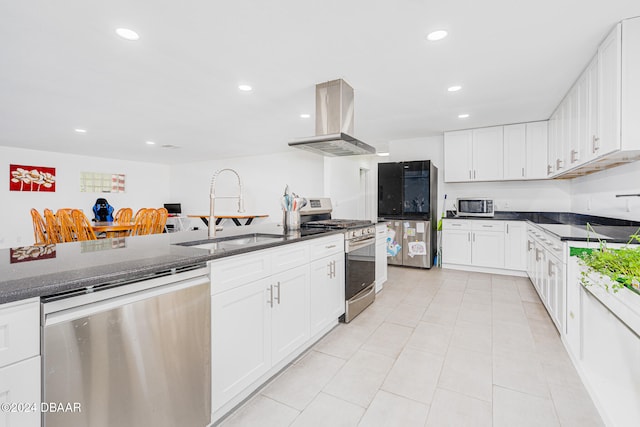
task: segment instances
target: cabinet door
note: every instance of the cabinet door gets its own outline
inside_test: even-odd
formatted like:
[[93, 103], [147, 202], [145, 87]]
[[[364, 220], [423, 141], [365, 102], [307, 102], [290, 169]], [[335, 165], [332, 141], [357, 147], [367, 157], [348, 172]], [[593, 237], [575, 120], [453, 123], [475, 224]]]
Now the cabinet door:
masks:
[[547, 256], [547, 260], [546, 264], [547, 270], [547, 282], [548, 286], [547, 293], [548, 300], [547, 301], [551, 316], [558, 329], [563, 335], [566, 333], [565, 329], [565, 320], [564, 316], [565, 310], [565, 298], [564, 275], [564, 267], [562, 263], [558, 261], [555, 257]]
[[514, 221], [505, 223], [505, 268], [515, 270], [523, 271], [527, 268], [526, 227], [524, 222], [518, 221]]
[[499, 180], [503, 179], [503, 126], [496, 126], [487, 128], [475, 129], [472, 131], [473, 137], [473, 180], [484, 181]]
[[594, 158], [597, 154], [599, 141], [598, 142], [599, 128], [599, 102], [598, 63], [598, 55], [596, 55], [591, 62], [585, 72], [586, 76], [587, 100], [587, 123], [586, 140], [582, 142], [584, 145], [582, 149], [584, 153], [582, 157], [585, 162]]
[[387, 244], [386, 240], [377, 240], [376, 244], [375, 253], [375, 262], [376, 292], [382, 290], [384, 282], [386, 282], [387, 278]]
[[566, 159], [570, 144], [571, 134], [571, 110], [573, 102], [573, 97], [571, 91], [564, 99], [560, 107], [560, 124], [559, 133], [560, 137], [556, 149], [556, 157], [555, 164], [557, 172], [564, 172], [567, 168], [567, 163]]
[[471, 231], [465, 230], [443, 230], [443, 247], [442, 249], [443, 263], [450, 264], [454, 264], [471, 265]]
[[398, 162], [394, 163], [378, 163], [378, 217], [391, 216], [398, 216], [402, 214], [402, 174], [403, 172], [402, 163]]
[[37, 356], [5, 367], [0, 369], [0, 403], [3, 404], [7, 403], [37, 405], [36, 410], [28, 412], [20, 412], [0, 411], [0, 425], [5, 426], [36, 427], [41, 425], [41, 415], [39, 406], [41, 399], [41, 358]]
[[[344, 292], [344, 255], [335, 255], [312, 262], [310, 266], [310, 296], [309, 301], [310, 311], [310, 336], [314, 336], [324, 328], [337, 320], [344, 312], [345, 307]], [[384, 260], [386, 263], [386, 255]]]
[[526, 123], [526, 154], [525, 179], [545, 179], [547, 176], [547, 168], [548, 128], [548, 121]]
[[526, 124], [516, 124], [512, 125], [504, 126], [504, 180], [512, 180], [525, 179], [526, 157]]
[[472, 180], [472, 130], [462, 130], [464, 131], [444, 132], [444, 164], [445, 182], [464, 182]]
[[528, 232], [526, 242], [527, 264], [527, 273], [532, 283], [535, 279], [535, 267], [536, 263], [535, 256], [535, 244], [533, 238]]
[[268, 300], [268, 280], [260, 280], [255, 282], [220, 293], [212, 297], [212, 395], [214, 411], [219, 408], [265, 373], [271, 366], [271, 310]]
[[571, 90], [569, 96], [570, 102], [568, 116], [569, 114], [568, 126], [569, 130], [569, 134], [565, 150], [564, 157], [566, 168], [570, 169], [578, 164], [579, 160], [579, 145], [580, 137], [579, 132], [580, 128], [579, 124], [580, 116], [581, 90], [582, 83], [579, 79]]
[[620, 115], [621, 93], [621, 23], [617, 25], [600, 46], [598, 50], [599, 113], [599, 138], [595, 145], [597, 157], [620, 148]]
[[556, 173], [556, 154], [560, 141], [560, 106], [554, 112], [549, 120], [549, 133], [547, 155], [547, 163], [546, 176], [549, 177]]
[[472, 231], [472, 265], [476, 266], [498, 268], [504, 268], [504, 233], [495, 231]]
[[272, 343], [272, 365], [276, 364], [290, 354], [298, 347], [308, 340], [310, 332], [309, 309], [309, 295], [310, 275], [308, 266], [303, 266], [272, 276], [269, 292], [273, 294], [273, 307], [271, 319]]

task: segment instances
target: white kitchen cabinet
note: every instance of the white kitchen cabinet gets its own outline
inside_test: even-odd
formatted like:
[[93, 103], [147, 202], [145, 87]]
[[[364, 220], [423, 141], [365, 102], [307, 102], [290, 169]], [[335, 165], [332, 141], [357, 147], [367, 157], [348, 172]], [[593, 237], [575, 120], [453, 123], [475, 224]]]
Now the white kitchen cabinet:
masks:
[[525, 168], [524, 173], [525, 179], [546, 179], [546, 167], [548, 140], [548, 121], [541, 121], [526, 123], [526, 139]]
[[275, 365], [309, 339], [310, 335], [309, 306], [309, 297], [310, 275], [308, 266], [301, 266], [273, 276], [270, 283], [269, 294], [271, 309], [271, 334], [272, 364]]
[[599, 133], [599, 93], [598, 72], [599, 66], [598, 55], [595, 55], [585, 71], [586, 101], [586, 124], [584, 124], [587, 130], [584, 139], [582, 139], [580, 144], [582, 152], [580, 162], [588, 162], [597, 156], [597, 140]]
[[344, 279], [345, 257], [341, 254], [326, 257], [312, 262], [310, 270], [311, 274], [310, 289], [310, 335], [314, 336], [339, 318], [345, 312]]
[[622, 27], [619, 23], [598, 48], [598, 106], [599, 132], [594, 144], [594, 148], [598, 156], [609, 153], [620, 148], [620, 133], [621, 79], [621, 47]]
[[502, 180], [504, 175], [503, 172], [503, 126], [496, 126], [487, 128], [473, 129], [472, 134], [473, 147], [472, 151], [473, 155], [473, 171], [472, 175], [474, 181], [489, 181]]
[[559, 259], [551, 255], [547, 251], [545, 266], [547, 307], [550, 315], [556, 326], [562, 335], [566, 334], [565, 307], [566, 302], [565, 293], [565, 271], [563, 262]]
[[442, 248], [443, 264], [471, 265], [472, 261], [471, 232], [471, 225], [469, 220], [453, 220], [445, 219], [443, 222], [443, 235]]
[[212, 297], [212, 363], [212, 406], [215, 411], [266, 373], [271, 366], [271, 309], [268, 298], [268, 290], [271, 283], [267, 278], [217, 294]]
[[388, 274], [387, 253], [387, 242], [388, 228], [387, 223], [380, 223], [376, 225], [376, 235], [375, 258], [375, 274], [376, 286], [375, 284], [376, 293], [381, 291], [383, 288], [383, 284], [386, 282]]
[[546, 179], [547, 148], [548, 140], [548, 125], [547, 121], [524, 123], [504, 126], [504, 180]]
[[444, 132], [444, 170], [446, 182], [465, 182], [473, 180], [473, 157], [472, 153], [473, 145], [473, 139], [472, 130], [460, 130], [462, 131]]
[[520, 124], [508, 125], [504, 126], [504, 180], [516, 180], [525, 178], [527, 158], [526, 124], [522, 123]]
[[510, 221], [505, 223], [504, 244], [504, 251], [505, 257], [504, 268], [509, 269], [523, 271], [527, 270], [527, 259], [526, 226], [524, 221]]
[[500, 221], [472, 221], [472, 265], [481, 267], [498, 268], [504, 268], [505, 264], [504, 254], [505, 246], [504, 223]]
[[40, 354], [40, 307], [39, 298], [23, 301], [0, 305], [0, 367], [8, 365]]
[[41, 358], [37, 356], [0, 368], [0, 404], [33, 405], [37, 407], [30, 407], [30, 411], [17, 411], [18, 407], [0, 411], [0, 425], [5, 426], [36, 427], [41, 425], [41, 415], [40, 411], [41, 393]]

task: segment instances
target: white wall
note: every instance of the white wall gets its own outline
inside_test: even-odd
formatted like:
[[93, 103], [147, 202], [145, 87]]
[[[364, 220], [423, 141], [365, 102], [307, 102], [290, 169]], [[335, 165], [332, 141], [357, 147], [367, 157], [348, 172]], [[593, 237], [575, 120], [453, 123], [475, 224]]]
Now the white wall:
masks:
[[615, 198], [616, 194], [640, 194], [640, 162], [635, 162], [589, 175], [573, 179], [571, 191], [571, 207], [573, 212], [592, 215], [603, 216], [640, 221], [640, 197], [622, 198]]
[[[333, 208], [332, 217], [342, 219], [360, 219], [377, 220], [376, 188], [377, 184], [377, 163], [376, 156], [329, 157], [324, 157], [324, 195], [332, 198]], [[365, 172], [367, 184], [361, 183], [361, 169]], [[368, 195], [365, 196], [364, 192], [368, 190]], [[368, 205], [368, 209], [364, 206]]]
[[[180, 202], [184, 213], [209, 215], [209, 194], [212, 175], [219, 169], [230, 168], [238, 172], [242, 180], [245, 211], [251, 214], [266, 214], [270, 216], [265, 221], [281, 223], [282, 217], [280, 202], [286, 185], [301, 197], [319, 197], [324, 194], [323, 183], [323, 156], [292, 149], [290, 151], [276, 154], [220, 159], [172, 166], [170, 176], [170, 197], [173, 202]], [[236, 177], [231, 173], [225, 172], [219, 176], [216, 185], [216, 196], [232, 196], [238, 194]], [[237, 213], [237, 200], [216, 198], [216, 214]], [[192, 222], [193, 225], [204, 226], [198, 221]]]
[[[0, 224], [4, 224], [0, 232], [0, 247], [4, 248], [8, 247], [32, 244], [34, 240], [30, 209], [35, 207], [41, 214], [45, 207], [54, 210], [65, 207], [82, 209], [90, 219], [93, 215], [91, 210], [97, 198], [105, 197], [114, 208], [129, 207], [135, 210], [142, 207], [160, 207], [168, 201], [169, 189], [169, 167], [164, 165], [75, 155], [7, 147], [0, 146], [0, 158], [3, 163], [5, 182], [0, 188]], [[9, 192], [9, 164], [16, 164], [51, 167], [56, 167], [56, 192]], [[126, 175], [126, 193], [80, 193], [80, 172], [122, 173]]]
[[447, 193], [447, 204], [446, 209], [450, 210], [458, 197], [489, 197], [494, 199], [496, 203], [496, 210], [521, 211], [569, 211], [571, 207], [570, 191], [571, 185], [568, 180], [515, 181], [503, 182], [444, 183], [444, 158], [443, 135], [423, 138], [389, 141], [390, 157], [379, 157], [378, 162], [387, 162], [421, 160], [431, 160], [438, 168], [438, 187], [439, 199], [438, 210], [441, 214], [443, 208], [442, 200]]

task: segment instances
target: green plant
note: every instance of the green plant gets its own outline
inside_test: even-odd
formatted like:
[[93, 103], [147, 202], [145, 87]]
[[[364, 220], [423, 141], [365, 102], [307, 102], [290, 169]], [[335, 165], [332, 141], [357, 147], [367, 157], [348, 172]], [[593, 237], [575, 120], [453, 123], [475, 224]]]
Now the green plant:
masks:
[[[577, 250], [575, 254], [581, 260], [582, 264], [590, 269], [581, 272], [581, 283], [587, 287], [592, 284], [588, 276], [593, 271], [611, 279], [611, 286], [607, 283], [602, 284], [608, 292], [610, 288], [615, 292], [626, 286], [635, 290], [638, 288], [638, 283], [640, 279], [640, 247], [633, 247], [629, 246], [634, 240], [640, 243], [640, 228], [635, 234], [631, 235], [629, 240], [626, 246], [618, 249], [612, 249], [607, 247], [607, 242], [599, 239], [599, 247], [596, 249], [572, 248]], [[594, 231], [590, 224], [587, 224], [587, 230], [592, 232]]]

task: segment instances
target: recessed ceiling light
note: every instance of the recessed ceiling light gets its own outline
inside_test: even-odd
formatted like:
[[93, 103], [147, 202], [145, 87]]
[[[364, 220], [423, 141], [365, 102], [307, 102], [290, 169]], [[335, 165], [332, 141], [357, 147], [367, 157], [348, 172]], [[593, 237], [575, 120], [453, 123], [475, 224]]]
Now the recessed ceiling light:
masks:
[[238, 86], [238, 89], [241, 91], [247, 92], [252, 91], [252, 87], [250, 85], [244, 84], [242, 84]]
[[156, 143], [152, 141], [146, 141], [146, 144], [149, 145], [155, 145]]
[[468, 118], [470, 115], [466, 113], [462, 114], [460, 114], [459, 113], [458, 118], [465, 119], [463, 118]]
[[430, 41], [437, 41], [443, 39], [448, 36], [448, 32], [445, 30], [438, 30], [432, 32], [427, 35], [427, 39]]
[[450, 92], [456, 92], [462, 89], [462, 86], [458, 85], [453, 85], [455, 86], [450, 86], [447, 90]]
[[300, 114], [300, 118], [309, 118], [311, 117], [310, 114], [302, 113], [304, 114]]
[[390, 155], [390, 153], [388, 152], [379, 152], [375, 154], [379, 155], [377, 156], [385, 157]]
[[73, 130], [75, 130], [75, 132], [80, 133], [86, 133], [87, 131], [88, 130], [77, 128]]
[[130, 29], [124, 28], [119, 28], [115, 30], [115, 31], [117, 35], [124, 39], [132, 41], [136, 41], [139, 40], [140, 36], [134, 31]]

